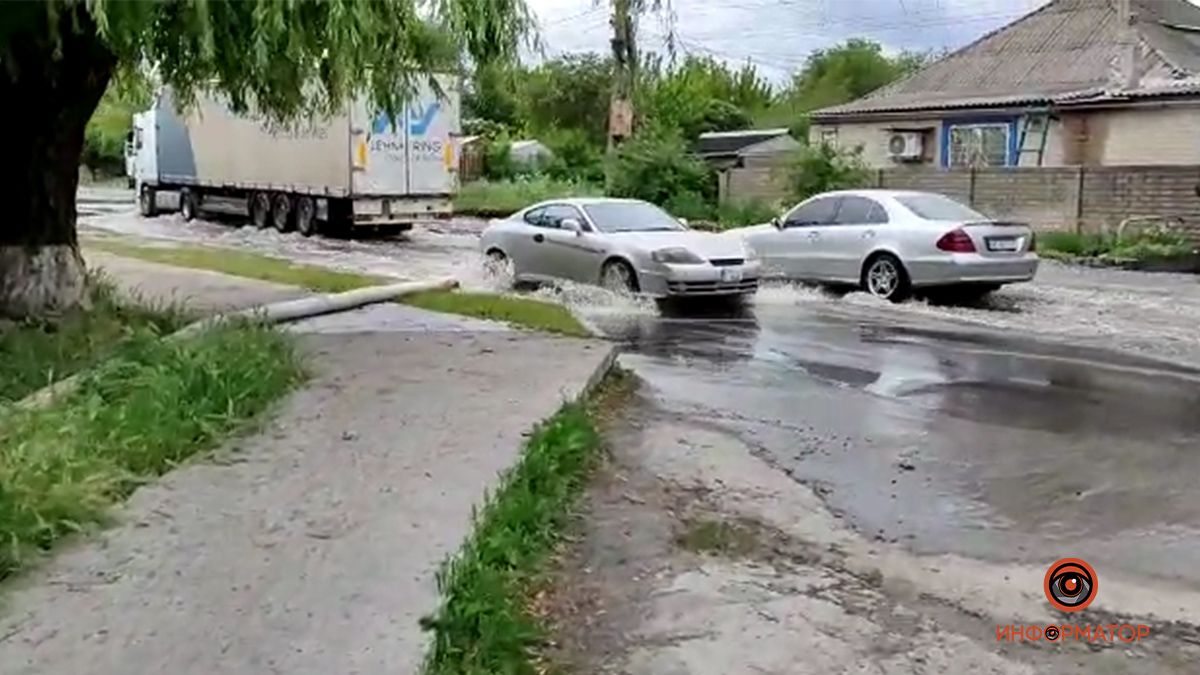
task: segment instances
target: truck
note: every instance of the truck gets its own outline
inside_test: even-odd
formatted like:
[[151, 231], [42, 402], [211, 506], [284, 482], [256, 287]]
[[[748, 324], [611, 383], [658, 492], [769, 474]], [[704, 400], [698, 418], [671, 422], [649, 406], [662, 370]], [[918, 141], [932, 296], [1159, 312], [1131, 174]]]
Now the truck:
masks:
[[186, 221], [208, 213], [242, 216], [259, 228], [273, 227], [282, 232], [296, 230], [305, 235], [363, 230], [398, 232], [410, 229], [417, 220], [449, 216], [457, 183], [457, 138], [460, 133], [460, 97], [456, 79], [441, 75], [415, 83], [414, 92], [397, 116], [376, 109], [362, 96], [348, 101], [331, 114], [282, 123], [255, 113], [236, 114], [220, 96], [200, 94], [194, 104], [180, 112], [170, 89], [163, 89], [149, 110], [135, 114], [129, 151], [140, 214], [150, 217], [164, 211], [178, 210]]

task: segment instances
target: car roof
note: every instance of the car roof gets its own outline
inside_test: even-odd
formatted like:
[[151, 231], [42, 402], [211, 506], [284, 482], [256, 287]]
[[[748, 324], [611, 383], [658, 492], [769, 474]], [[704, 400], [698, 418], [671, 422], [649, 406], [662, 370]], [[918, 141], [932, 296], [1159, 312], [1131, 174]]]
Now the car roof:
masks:
[[548, 199], [530, 205], [521, 210], [527, 210], [549, 204], [564, 204], [576, 206], [585, 206], [606, 203], [649, 203], [642, 200], [622, 198], [600, 197], [567, 197], [563, 198]]
[[815, 197], [838, 196], [857, 196], [881, 199], [893, 199], [898, 197], [913, 196], [944, 196], [937, 193], [925, 191], [886, 189], [850, 189], [848, 190], [841, 190], [831, 191], [812, 196]]

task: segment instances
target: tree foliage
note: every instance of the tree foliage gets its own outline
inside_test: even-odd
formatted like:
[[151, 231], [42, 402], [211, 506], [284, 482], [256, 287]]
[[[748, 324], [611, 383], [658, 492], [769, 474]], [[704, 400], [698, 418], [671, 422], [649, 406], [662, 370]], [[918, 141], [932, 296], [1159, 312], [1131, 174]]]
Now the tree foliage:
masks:
[[315, 108], [326, 109], [356, 92], [365, 90], [381, 108], [396, 112], [419, 75], [447, 67], [461, 50], [483, 63], [512, 58], [532, 22], [521, 0], [436, 0], [432, 14], [422, 12], [420, 0], [300, 0], [289, 2], [266, 0], [208, 0], [145, 2], [110, 0], [51, 0], [43, 3], [6, 3], [4, 28], [0, 29], [0, 57], [12, 78], [37, 68], [37, 63], [21, 63], [10, 48], [14, 35], [42, 32], [48, 44], [47, 58], [55, 58], [54, 45], [61, 40], [60, 28], [94, 33], [124, 72], [150, 69], [161, 82], [173, 86], [180, 100], [189, 102], [199, 90], [214, 88], [228, 95], [234, 106], [244, 110], [252, 101], [257, 109], [284, 118]]
[[661, 127], [677, 128], [686, 139], [693, 139], [703, 132], [736, 130], [750, 127], [752, 114], [769, 106], [772, 100], [772, 89], [750, 64], [735, 70], [714, 59], [689, 56], [673, 67], [664, 67], [659, 60], [652, 61], [642, 72], [639, 107], [644, 111], [644, 119]]
[[825, 143], [801, 148], [785, 167], [787, 186], [792, 197], [799, 200], [827, 191], [862, 187], [869, 183], [870, 173], [858, 151], [841, 151]]

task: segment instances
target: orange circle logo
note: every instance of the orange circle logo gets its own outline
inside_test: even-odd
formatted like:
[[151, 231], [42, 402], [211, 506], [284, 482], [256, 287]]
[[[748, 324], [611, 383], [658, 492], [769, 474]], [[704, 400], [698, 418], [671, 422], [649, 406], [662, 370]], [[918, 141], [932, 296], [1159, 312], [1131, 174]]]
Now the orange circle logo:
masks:
[[1083, 560], [1075, 558], [1064, 558], [1053, 563], [1047, 570], [1044, 581], [1044, 592], [1051, 605], [1064, 612], [1074, 612], [1083, 610], [1095, 599], [1098, 583], [1098, 578], [1093, 568]]

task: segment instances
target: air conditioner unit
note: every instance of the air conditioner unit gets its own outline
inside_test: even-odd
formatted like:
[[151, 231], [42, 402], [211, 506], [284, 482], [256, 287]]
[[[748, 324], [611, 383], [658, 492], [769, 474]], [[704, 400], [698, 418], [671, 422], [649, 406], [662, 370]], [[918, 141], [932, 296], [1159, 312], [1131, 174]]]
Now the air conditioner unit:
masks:
[[922, 159], [923, 153], [923, 136], [922, 132], [896, 131], [890, 133], [888, 140], [888, 153], [891, 158], [898, 161], [910, 161]]

